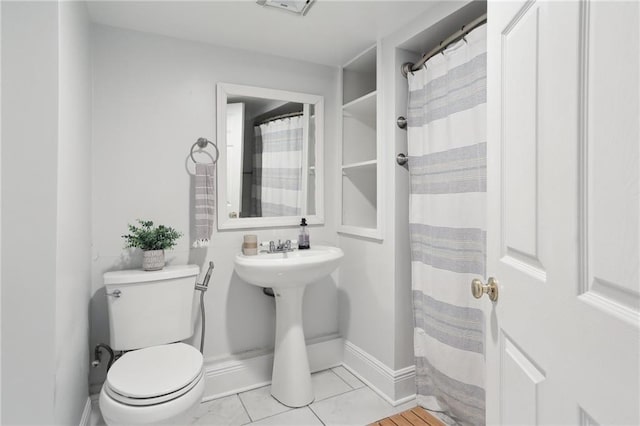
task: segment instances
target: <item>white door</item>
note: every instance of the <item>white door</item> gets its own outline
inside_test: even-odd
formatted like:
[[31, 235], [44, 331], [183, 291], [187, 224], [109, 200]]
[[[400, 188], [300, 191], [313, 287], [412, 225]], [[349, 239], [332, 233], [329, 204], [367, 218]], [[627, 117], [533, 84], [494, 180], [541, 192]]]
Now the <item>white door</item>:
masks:
[[526, 2], [489, 2], [488, 19], [488, 273], [499, 281], [499, 299], [495, 304], [484, 298], [487, 315], [487, 421], [491, 424], [528, 424], [640, 425], [640, 288], [639, 222], [640, 90], [640, 2]]
[[243, 162], [244, 129], [245, 123], [244, 119], [245, 111], [245, 103], [233, 103], [227, 105], [227, 137], [226, 139], [227, 147], [227, 214], [231, 217], [239, 217], [241, 209], [243, 174]]

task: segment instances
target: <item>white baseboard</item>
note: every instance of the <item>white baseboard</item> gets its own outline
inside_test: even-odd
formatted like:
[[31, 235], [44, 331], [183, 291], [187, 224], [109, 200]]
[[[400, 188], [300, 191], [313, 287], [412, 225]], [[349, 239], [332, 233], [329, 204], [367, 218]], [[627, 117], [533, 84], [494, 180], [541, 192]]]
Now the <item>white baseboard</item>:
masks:
[[415, 384], [415, 366], [410, 366], [397, 370], [393, 370], [373, 356], [354, 344], [345, 340], [344, 343], [344, 367], [355, 375], [388, 402], [395, 406], [408, 402], [415, 398], [416, 391]]
[[[267, 385], [271, 382], [271, 378], [273, 363], [273, 351], [266, 351], [262, 350], [247, 354], [241, 359], [235, 358], [220, 360], [205, 361], [205, 388], [203, 402]], [[341, 365], [343, 360], [344, 342], [337, 334], [307, 341], [307, 352], [311, 371], [316, 372]]]
[[90, 424], [91, 415], [92, 409], [92, 402], [91, 397], [88, 397], [84, 407], [82, 415], [80, 421], [79, 426], [89, 426]]
[[[307, 352], [311, 371], [316, 372], [342, 365], [388, 402], [396, 407], [415, 398], [415, 365], [397, 370], [393, 370], [373, 356], [357, 346], [335, 334], [307, 341]], [[222, 359], [205, 360], [205, 387], [203, 401], [207, 401], [268, 385], [271, 381], [273, 362], [273, 350], [258, 350], [238, 356]], [[82, 426], [88, 426], [91, 410], [91, 401], [97, 405], [98, 394], [94, 394], [87, 403], [89, 408], [85, 407]]]

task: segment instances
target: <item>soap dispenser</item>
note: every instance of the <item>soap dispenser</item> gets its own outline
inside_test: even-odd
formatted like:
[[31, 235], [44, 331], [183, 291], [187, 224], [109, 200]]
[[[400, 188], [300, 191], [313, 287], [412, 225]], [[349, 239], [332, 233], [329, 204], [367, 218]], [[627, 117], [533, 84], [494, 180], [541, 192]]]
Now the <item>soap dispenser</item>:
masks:
[[300, 230], [298, 238], [298, 249], [310, 249], [309, 234], [307, 228], [306, 218], [302, 218], [300, 225]]

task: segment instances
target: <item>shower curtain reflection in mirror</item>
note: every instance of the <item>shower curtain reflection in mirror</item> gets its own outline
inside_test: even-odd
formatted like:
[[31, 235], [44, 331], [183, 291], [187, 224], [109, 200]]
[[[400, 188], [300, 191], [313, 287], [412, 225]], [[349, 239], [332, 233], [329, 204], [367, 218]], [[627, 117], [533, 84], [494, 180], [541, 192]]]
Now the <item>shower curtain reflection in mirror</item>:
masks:
[[296, 216], [301, 214], [302, 196], [303, 140], [304, 129], [303, 116], [298, 116], [274, 120], [254, 127], [255, 143], [253, 162], [250, 214], [255, 217]]

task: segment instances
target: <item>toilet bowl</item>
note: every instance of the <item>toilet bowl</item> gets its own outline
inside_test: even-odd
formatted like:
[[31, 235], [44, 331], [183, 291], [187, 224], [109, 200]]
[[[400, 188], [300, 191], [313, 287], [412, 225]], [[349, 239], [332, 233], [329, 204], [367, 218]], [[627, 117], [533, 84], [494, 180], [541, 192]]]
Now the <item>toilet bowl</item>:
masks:
[[154, 346], [127, 352], [115, 362], [109, 371], [99, 397], [99, 403], [102, 415], [107, 425], [175, 425], [186, 424], [189, 416], [200, 404], [204, 390], [204, 374], [202, 354], [191, 346], [181, 343]]

